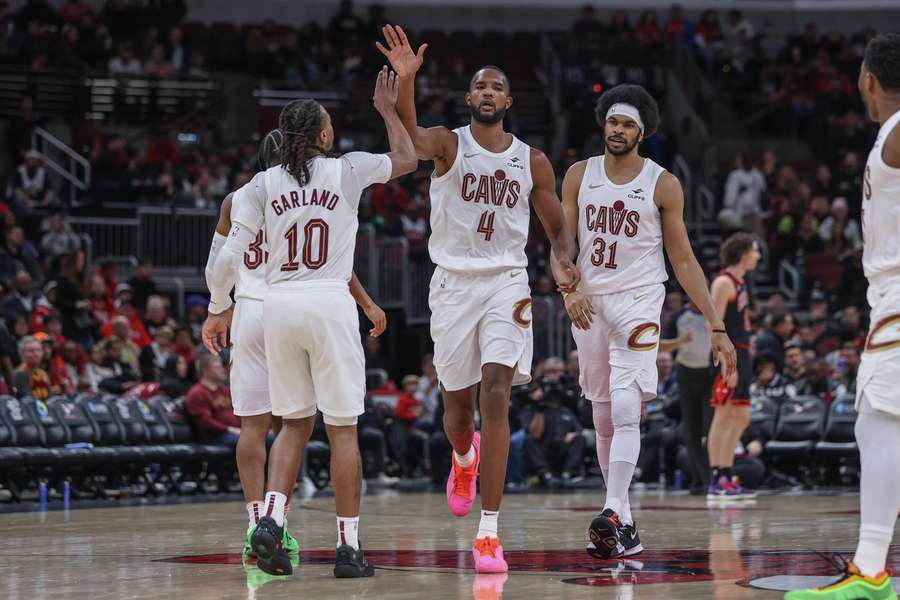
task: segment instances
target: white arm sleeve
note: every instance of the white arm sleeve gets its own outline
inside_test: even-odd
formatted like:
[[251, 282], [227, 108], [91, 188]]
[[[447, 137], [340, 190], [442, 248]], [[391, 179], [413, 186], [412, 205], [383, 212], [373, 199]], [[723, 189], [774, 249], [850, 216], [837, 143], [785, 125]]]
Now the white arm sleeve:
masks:
[[212, 284], [211, 284], [213, 269], [217, 257], [221, 251], [227, 239], [227, 237], [215, 231], [212, 241], [207, 264], [205, 270], [205, 276], [207, 287], [210, 291], [212, 288]]
[[234, 222], [227, 240], [214, 264], [209, 283], [211, 298], [208, 310], [210, 314], [219, 314], [230, 308], [232, 304], [229, 294], [234, 285], [236, 268], [248, 245], [254, 240], [256, 233], [240, 223]]
[[230, 216], [232, 223], [240, 223], [252, 232], [254, 237], [264, 223], [266, 195], [265, 172], [260, 172], [255, 175], [252, 180], [234, 192]]
[[392, 170], [392, 163], [390, 157], [385, 154], [374, 154], [363, 152], [352, 152], [341, 156], [342, 166], [341, 186], [345, 199], [355, 210], [358, 206], [361, 194], [369, 186], [376, 183], [386, 183], [390, 178]]

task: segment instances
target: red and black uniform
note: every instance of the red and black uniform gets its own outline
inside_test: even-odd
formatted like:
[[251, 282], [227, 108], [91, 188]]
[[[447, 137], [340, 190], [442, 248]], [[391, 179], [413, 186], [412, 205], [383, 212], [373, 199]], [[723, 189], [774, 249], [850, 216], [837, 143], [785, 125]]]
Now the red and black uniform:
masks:
[[[735, 294], [728, 302], [723, 320], [726, 332], [736, 349], [738, 378], [736, 387], [728, 402], [734, 405], [749, 405], [749, 391], [753, 376], [752, 359], [750, 351], [751, 326], [749, 313], [750, 303], [750, 295], [748, 286], [744, 280], [736, 278], [726, 270], [722, 270], [719, 275], [729, 278], [735, 286]], [[716, 393], [714, 389], [713, 405], [717, 404], [715, 399]]]

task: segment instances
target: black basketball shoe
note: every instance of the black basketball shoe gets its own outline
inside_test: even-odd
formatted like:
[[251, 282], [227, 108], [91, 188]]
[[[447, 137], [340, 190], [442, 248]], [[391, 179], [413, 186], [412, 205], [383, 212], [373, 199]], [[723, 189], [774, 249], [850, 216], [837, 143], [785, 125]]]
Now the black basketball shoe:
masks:
[[335, 578], [353, 578], [370, 577], [374, 575], [374, 566], [365, 559], [363, 552], [362, 547], [357, 550], [347, 544], [337, 547], [334, 574]]
[[625, 549], [621, 541], [621, 530], [622, 526], [618, 515], [611, 509], [605, 509], [602, 513], [593, 519], [588, 531], [590, 543], [587, 548], [588, 553], [595, 558], [606, 559], [620, 558], [624, 555]]
[[251, 546], [257, 557], [257, 566], [265, 573], [278, 576], [291, 575], [293, 571], [289, 555], [282, 546], [283, 536], [283, 528], [278, 526], [274, 519], [270, 517], [261, 517], [251, 540]]
[[622, 524], [619, 531], [620, 536], [620, 540], [624, 548], [624, 556], [626, 557], [635, 555], [640, 553], [643, 551], [638, 532], [636, 528], [636, 524]]

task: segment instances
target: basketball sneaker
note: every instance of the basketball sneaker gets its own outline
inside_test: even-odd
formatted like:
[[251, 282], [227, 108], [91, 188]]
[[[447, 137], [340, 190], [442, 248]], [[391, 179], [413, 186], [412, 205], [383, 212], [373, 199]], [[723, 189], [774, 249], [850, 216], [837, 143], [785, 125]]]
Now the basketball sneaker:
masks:
[[334, 571], [335, 578], [353, 578], [372, 577], [374, 574], [374, 566], [365, 559], [361, 545], [358, 550], [349, 545], [344, 544], [336, 548], [336, 557]]
[[892, 583], [889, 570], [884, 571], [874, 577], [864, 576], [851, 561], [846, 566], [844, 571], [838, 580], [822, 587], [803, 590], [790, 591], [785, 594], [784, 600], [897, 600], [898, 598]]
[[737, 500], [741, 498], [740, 491], [728, 477], [720, 476], [717, 481], [710, 483], [707, 494], [707, 499], [713, 500], [717, 499], [732, 500]]
[[630, 524], [624, 523], [621, 526], [619, 531], [621, 543], [624, 549], [623, 556], [628, 557], [641, 553], [643, 550], [635, 523]]
[[[284, 550], [290, 554], [298, 554], [300, 550], [299, 542], [289, 533], [287, 523], [287, 518], [285, 518], [285, 523], [283, 529], [284, 533], [282, 543]], [[245, 543], [243, 550], [244, 557], [251, 558], [256, 558], [256, 554], [253, 552], [251, 540], [256, 529], [256, 525], [248, 525]]]
[[459, 517], [467, 515], [470, 511], [477, 493], [477, 487], [478, 469], [480, 461], [480, 433], [476, 432], [471, 443], [475, 453], [474, 462], [470, 466], [463, 468], [457, 464], [454, 452], [451, 451], [452, 463], [452, 468], [446, 484], [446, 493], [448, 505], [452, 513]]
[[251, 539], [251, 550], [256, 554], [258, 567], [263, 571], [271, 575], [290, 575], [294, 571], [288, 554], [283, 547], [284, 533], [284, 528], [278, 526], [274, 519], [270, 517], [262, 517], [258, 523]]
[[498, 537], [487, 536], [480, 538], [476, 538], [473, 544], [472, 551], [473, 556], [477, 573], [506, 573], [508, 570], [508, 565], [504, 558], [503, 549]]
[[[619, 516], [611, 509], [605, 509], [602, 513], [593, 519], [588, 531], [590, 543], [587, 548], [588, 553], [595, 558], [604, 559], [612, 559], [624, 556], [625, 548], [621, 540], [622, 525]], [[637, 533], [635, 528], [635, 538], [637, 538]]]
[[757, 498], [757, 493], [754, 491], [744, 487], [739, 477], [737, 476], [732, 476], [732, 480], [731, 483], [735, 490], [737, 495], [740, 499], [751, 500]]
[[[267, 583], [274, 581], [284, 581], [286, 576], [271, 575], [261, 570], [254, 561], [245, 556], [242, 563], [245, 570], [247, 587], [250, 597], [254, 597], [256, 591], [262, 587]], [[292, 567], [297, 567], [300, 559], [296, 556], [291, 556], [291, 563]]]

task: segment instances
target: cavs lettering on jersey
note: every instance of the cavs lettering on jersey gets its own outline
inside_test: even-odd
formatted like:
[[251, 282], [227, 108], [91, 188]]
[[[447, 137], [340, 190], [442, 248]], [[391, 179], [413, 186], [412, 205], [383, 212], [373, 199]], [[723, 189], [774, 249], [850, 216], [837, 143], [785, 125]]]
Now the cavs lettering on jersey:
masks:
[[633, 288], [665, 282], [667, 277], [664, 261], [661, 216], [654, 199], [656, 184], [664, 169], [649, 159], [644, 159], [643, 169], [632, 181], [621, 185], [613, 183], [606, 175], [603, 155], [588, 159], [578, 196], [578, 236], [580, 248], [578, 266], [582, 274], [581, 291], [591, 295], [616, 293]]
[[900, 281], [900, 244], [897, 237], [900, 226], [900, 169], [891, 167], [884, 162], [882, 155], [884, 142], [900, 121], [900, 110], [891, 116], [880, 129], [866, 164], [863, 186], [862, 219], [863, 236], [864, 240], [863, 263], [865, 275], [874, 284], [886, 283], [888, 279], [895, 282]]
[[432, 178], [430, 192], [432, 233], [429, 240], [429, 251], [432, 261], [448, 271], [478, 274], [525, 267], [528, 263], [525, 251], [529, 228], [530, 210], [529, 197], [532, 187], [530, 164], [530, 146], [514, 137], [508, 149], [500, 153], [491, 152], [478, 145], [467, 126], [454, 130], [458, 139], [456, 159], [446, 174]]
[[293, 176], [279, 165], [256, 175], [253, 180], [235, 193], [232, 219], [258, 234], [255, 242], [262, 241], [268, 243], [268, 257], [260, 248], [265, 264], [266, 285], [271, 286], [286, 282], [316, 280], [334, 280], [349, 281], [352, 274], [358, 220], [357, 213], [361, 190], [373, 183], [387, 181], [391, 173], [391, 161], [387, 156], [356, 152], [338, 158], [316, 157], [309, 162], [310, 179], [304, 187]]

